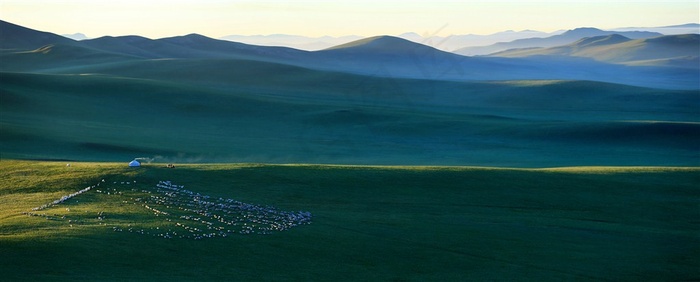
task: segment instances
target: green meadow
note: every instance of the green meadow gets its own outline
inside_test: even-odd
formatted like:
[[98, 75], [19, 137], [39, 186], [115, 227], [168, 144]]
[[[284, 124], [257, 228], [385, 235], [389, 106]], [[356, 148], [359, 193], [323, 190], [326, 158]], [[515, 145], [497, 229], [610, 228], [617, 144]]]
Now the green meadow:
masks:
[[[197, 280], [314, 280], [405, 281], [448, 280], [571, 280], [686, 281], [700, 279], [700, 224], [698, 220], [700, 169], [676, 167], [578, 167], [543, 169], [464, 167], [422, 167], [234, 164], [188, 164], [171, 169], [162, 164], [146, 164], [140, 168], [129, 168], [123, 163], [62, 162], [14, 161], [3, 159], [0, 165], [0, 272], [4, 281]], [[65, 202], [41, 211], [53, 217], [29, 216], [22, 213], [99, 182], [101, 191], [128, 191], [120, 183], [129, 181], [131, 191], [151, 189], [160, 181], [169, 180], [199, 194], [292, 211], [308, 211], [313, 215], [312, 223], [269, 234], [242, 234], [199, 240], [160, 237], [124, 231], [115, 232], [113, 225], [134, 224], [146, 229], [160, 226], [164, 220], [138, 205], [124, 205], [94, 188]], [[95, 220], [100, 212], [106, 216], [104, 221]], [[69, 224], [61, 215], [73, 219]]]
[[[0, 281], [514, 281], [700, 281], [700, 94], [696, 67], [652, 66], [622, 66], [576, 58], [465, 58], [385, 35], [317, 52], [225, 42], [194, 34], [155, 40], [137, 36], [106, 37], [78, 42], [0, 21], [0, 188]], [[126, 163], [135, 158], [147, 160], [141, 168], [129, 168]]]
[[[57, 74], [0, 73], [0, 109], [2, 113], [0, 147], [4, 158], [89, 161], [123, 161], [138, 157], [156, 158], [160, 162], [196, 163], [218, 162], [227, 163], [303, 163], [401, 165], [465, 165], [511, 167], [608, 166], [699, 166], [700, 123], [698, 91], [683, 91], [642, 88], [586, 81], [455, 82], [372, 77], [317, 71], [268, 63], [234, 60], [155, 60], [104, 66], [95, 72], [112, 74], [89, 75]], [[190, 75], [187, 69], [199, 70]]]

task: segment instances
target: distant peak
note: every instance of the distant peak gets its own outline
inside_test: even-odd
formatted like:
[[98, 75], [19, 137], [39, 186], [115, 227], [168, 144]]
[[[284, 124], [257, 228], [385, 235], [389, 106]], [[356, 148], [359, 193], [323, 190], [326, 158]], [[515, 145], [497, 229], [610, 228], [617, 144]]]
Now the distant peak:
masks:
[[191, 33], [183, 36], [181, 37], [188, 38], [210, 38], [203, 35], [195, 33]]
[[570, 30], [569, 30], [564, 33], [574, 33], [572, 34], [582, 33], [601, 32], [603, 31], [601, 30], [596, 28], [590, 27], [579, 27], [581, 28], [577, 28]]
[[581, 39], [571, 44], [581, 47], [586, 46], [594, 46], [601, 45], [616, 44], [632, 40], [627, 37], [623, 36], [619, 34], [609, 34], [611, 35], [606, 35], [587, 37]]
[[386, 47], [393, 45], [412, 44], [416, 44], [408, 40], [397, 37], [386, 35], [379, 36], [375, 36], [362, 39], [354, 41], [326, 49], [327, 50], [342, 49], [363, 47], [367, 48]]
[[378, 42], [384, 41], [403, 42], [410, 42], [400, 37], [399, 37], [387, 35], [381, 35], [379, 36], [375, 36], [367, 38], [368, 39], [371, 41], [380, 41]]
[[72, 34], [62, 34], [61, 36], [75, 40], [84, 40], [89, 39], [85, 34], [81, 33], [76, 33]]
[[159, 39], [160, 40], [172, 42], [176, 42], [185, 43], [189, 42], [192, 43], [203, 42], [212, 40], [216, 40], [200, 34], [194, 33], [193, 33], [185, 35], [181, 36], [177, 36]]
[[592, 27], [578, 27], [580, 28], [575, 28], [569, 31], [601, 31], [600, 29]]
[[102, 41], [121, 40], [131, 43], [135, 42], [144, 41], [150, 41], [150, 39], [145, 37], [134, 35], [128, 35], [124, 36], [104, 36], [94, 39], [90, 39], [90, 41]]
[[617, 42], [633, 40], [625, 36], [618, 34], [610, 34], [612, 35], [605, 36], [604, 35], [602, 39], [609, 41], [615, 41]]
[[198, 40], [213, 39], [203, 35], [195, 33], [191, 33], [189, 34], [180, 36], [176, 36], [162, 39], [180, 39], [193, 41], [194, 40]]

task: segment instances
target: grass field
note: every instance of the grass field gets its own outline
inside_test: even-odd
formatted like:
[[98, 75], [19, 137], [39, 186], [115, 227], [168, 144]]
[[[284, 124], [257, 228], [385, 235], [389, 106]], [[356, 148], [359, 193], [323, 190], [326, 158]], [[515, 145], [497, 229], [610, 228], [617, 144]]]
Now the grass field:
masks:
[[[214, 281], [343, 281], [605, 280], [652, 281], [700, 280], [700, 96], [697, 67], [686, 68], [612, 65], [578, 58], [511, 58], [461, 57], [396, 38], [378, 37], [333, 49], [316, 52], [224, 42], [194, 34], [157, 40], [137, 36], [111, 37], [76, 42], [0, 21], [0, 111], [0, 281]], [[153, 160], [139, 169], [126, 166], [134, 157]]]
[[[580, 167], [549, 169], [524, 169], [464, 167], [405, 167], [235, 164], [181, 165], [169, 170], [162, 164], [149, 164], [137, 169], [128, 168], [125, 163], [80, 163], [20, 161], [1, 160], [0, 168], [0, 272], [5, 281], [146, 280], [150, 281], [179, 280], [375, 280], [414, 281], [437, 280], [597, 280], [659, 281], [700, 279], [700, 224], [698, 217], [700, 198], [700, 168], [629, 167]], [[134, 189], [151, 189], [160, 181], [169, 180], [197, 193], [259, 205], [269, 205], [285, 211], [309, 211], [313, 216], [312, 223], [267, 235], [243, 234], [199, 240], [157, 237], [127, 232], [115, 232], [111, 225], [132, 223], [141, 226], [157, 226], [163, 219], [140, 207], [120, 206], [94, 189], [44, 211], [79, 219], [70, 224], [64, 220], [51, 220], [23, 213], [103, 180], [102, 189], [124, 189], [120, 182], [131, 181]], [[107, 215], [105, 221], [94, 220], [100, 211]]]
[[[164, 60], [135, 63], [102, 68], [99, 75], [75, 75], [0, 73], [0, 109], [2, 116], [0, 123], [0, 150], [4, 157], [19, 159], [67, 159], [81, 161], [123, 161], [136, 157], [156, 157], [162, 162], [236, 162], [360, 164], [387, 165], [469, 165], [515, 167], [539, 167], [605, 165], [640, 166], [699, 166], [700, 92], [651, 89], [584, 81], [527, 81], [468, 83], [381, 78], [315, 71], [266, 63], [231, 60]], [[181, 70], [198, 69], [194, 75]]]

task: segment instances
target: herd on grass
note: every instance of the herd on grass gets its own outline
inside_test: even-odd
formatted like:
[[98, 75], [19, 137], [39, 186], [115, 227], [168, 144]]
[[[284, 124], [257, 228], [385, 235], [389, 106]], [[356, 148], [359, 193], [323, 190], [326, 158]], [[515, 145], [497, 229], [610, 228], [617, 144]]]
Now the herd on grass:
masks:
[[[97, 184], [65, 196], [48, 204], [33, 208], [31, 212], [23, 213], [30, 216], [43, 217], [48, 220], [65, 221], [70, 224], [94, 224], [107, 227], [115, 232], [127, 232], [168, 239], [177, 238], [198, 240], [208, 238], [226, 237], [235, 234], [270, 234], [275, 232], [284, 231], [296, 226], [310, 224], [312, 217], [311, 213], [302, 211], [283, 211], [274, 207], [249, 204], [231, 199], [217, 198], [204, 195], [186, 189], [181, 185], [176, 185], [168, 181], [161, 181], [156, 185], [147, 189], [137, 189], [128, 187], [133, 182], [114, 182], [115, 186], [105, 189], [105, 179]], [[115, 214], [113, 218], [102, 210], [94, 215], [73, 215], [70, 211], [71, 205], [78, 202], [70, 199], [92, 190], [107, 203], [131, 210], [135, 207], [136, 213]], [[65, 205], [65, 212], [59, 209], [63, 214], [49, 214], [40, 212], [48, 209], [61, 207]], [[142, 216], [145, 212], [153, 218], [136, 220], [136, 216], [130, 220], [129, 215]]]

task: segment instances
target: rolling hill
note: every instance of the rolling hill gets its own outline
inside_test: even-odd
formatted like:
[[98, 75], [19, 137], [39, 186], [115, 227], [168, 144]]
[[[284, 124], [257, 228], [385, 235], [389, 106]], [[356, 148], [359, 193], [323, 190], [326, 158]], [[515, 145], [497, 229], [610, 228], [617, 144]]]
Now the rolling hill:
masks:
[[321, 50], [363, 38], [359, 36], [351, 36], [333, 37], [329, 36], [317, 37], [309, 37], [296, 35], [276, 34], [271, 35], [252, 35], [248, 36], [242, 35], [230, 35], [219, 38], [219, 39], [224, 40], [262, 46], [273, 46], [288, 47], [301, 50], [312, 51]]
[[[221, 77], [218, 83], [207, 81], [193, 83], [177, 76], [166, 79], [157, 77], [129, 78], [101, 75], [38, 75], [2, 73], [2, 135], [0, 142], [4, 157], [41, 159], [116, 160], [144, 156], [175, 162], [248, 162], [386, 164], [431, 164], [521, 166], [553, 166], [611, 164], [620, 165], [697, 165], [700, 127], [697, 122], [700, 97], [696, 91], [655, 90], [589, 82], [511, 83], [467, 83], [375, 78], [288, 68], [283, 65], [268, 65], [264, 73], [276, 70], [277, 76], [255, 77], [257, 75]], [[230, 64], [253, 70], [258, 62], [236, 62]], [[288, 70], [300, 76], [287, 77]], [[582, 157], [571, 160], [572, 153]], [[318, 84], [309, 86], [309, 78]]]
[[[355, 41], [316, 52], [312, 54], [319, 60], [323, 62], [323, 67], [329, 70], [351, 72], [353, 73], [391, 77], [450, 80], [471, 80], [476, 78], [467, 76], [466, 72], [473, 68], [482, 66], [489, 67], [487, 63], [481, 62], [481, 60], [468, 58], [460, 56], [400, 38], [391, 36], [377, 36]], [[467, 68], [467, 64], [473, 65]], [[310, 65], [306, 66], [315, 67]]]
[[496, 53], [490, 56], [505, 57], [522, 57], [547, 55], [552, 56], [572, 56], [592, 58], [601, 61], [632, 65], [662, 63], [667, 66], [669, 61], [685, 62], [677, 65], [699, 69], [698, 59], [700, 55], [700, 34], [685, 34], [683, 35], [672, 35], [643, 39], [632, 40], [621, 35], [614, 35], [585, 38], [571, 44], [556, 47], [546, 48], [514, 49]]
[[[562, 53], [632, 44], [613, 53], [630, 54], [631, 64], [609, 63], [565, 53], [519, 57], [464, 57], [391, 36], [373, 37], [314, 52], [221, 41], [196, 34], [158, 39], [130, 36], [74, 41], [0, 21], [0, 69], [0, 274], [7, 281], [124, 281], [230, 281], [337, 281], [594, 280], [692, 280], [698, 278], [698, 212], [700, 159], [700, 91], [698, 69], [645, 63], [649, 56], [668, 56], [665, 50], [695, 39], [682, 36], [638, 40], [613, 35], [583, 39]], [[134, 158], [145, 161], [139, 168], [126, 166]]]
[[76, 43], [76, 41], [52, 33], [39, 31], [31, 29], [0, 20], [0, 46], [0, 50], [15, 50], [24, 51], [36, 49], [48, 44], [62, 44], [71, 45]]
[[296, 55], [304, 54], [305, 52], [289, 48], [256, 46], [233, 42], [218, 40], [195, 34], [166, 38], [154, 40], [137, 36], [111, 37], [105, 37], [89, 40], [80, 41], [80, 44], [93, 48], [105, 51], [140, 57], [146, 59], [192, 58], [246, 58], [262, 60], [275, 60], [292, 57]]
[[[455, 34], [444, 36], [438, 35], [418, 34], [414, 32], [403, 33], [395, 36], [417, 43], [433, 47], [440, 50], [446, 51], [450, 51], [469, 46], [480, 46], [519, 39], [550, 36], [558, 33], [548, 33], [531, 30], [527, 30], [517, 31], [510, 30], [487, 35], [467, 34]], [[348, 36], [334, 37], [330, 36], [316, 37], [311, 37], [295, 35], [279, 34], [273, 34], [269, 35], [227, 35], [218, 39], [224, 40], [262, 46], [276, 46], [287, 47], [309, 51], [316, 51], [326, 49], [354, 41], [364, 39], [360, 36]]]
[[519, 39], [534, 38], [543, 38], [561, 33], [563, 31], [557, 31], [550, 33], [543, 32], [532, 30], [524, 30], [520, 31], [509, 30], [486, 35], [468, 34], [454, 34], [445, 36], [426, 34], [421, 35], [413, 32], [400, 34], [398, 37], [402, 38], [418, 43], [430, 46], [445, 51], [452, 52], [458, 49], [468, 47], [492, 45], [501, 42], [508, 42]]
[[[2, 115], [0, 145], [3, 158], [114, 160], [147, 155], [165, 161], [212, 162], [279, 162], [372, 164], [429, 164], [527, 166], [597, 165], [698, 165], [698, 71], [680, 68], [608, 64], [580, 57], [471, 58], [457, 55], [395, 37], [385, 36], [373, 37], [313, 53], [287, 48], [256, 46], [217, 40], [193, 34], [154, 40], [136, 36], [103, 38], [0, 52], [0, 111]], [[23, 36], [40, 38], [46, 35], [26, 29]], [[657, 89], [616, 84], [610, 82], [667, 88]], [[43, 42], [35, 38], [25, 38], [17, 42]]]
[[310, 53], [308, 59], [294, 64], [310, 68], [376, 76], [457, 81], [481, 81], [534, 79], [587, 80], [643, 86], [676, 89], [700, 89], [700, 82], [695, 69], [675, 68], [625, 67], [584, 58], [533, 58], [464, 57], [391, 36], [379, 36], [364, 39], [320, 51]]
[[[42, 52], [29, 56], [22, 54], [45, 46], [39, 46], [23, 51], [10, 51], [0, 52], [0, 56], [12, 63], [2, 69], [6, 71], [48, 71], [52, 73], [84, 73], [79, 71], [85, 65], [98, 65], [110, 60], [115, 54], [129, 58], [136, 57], [143, 60], [164, 59], [242, 59], [284, 64], [319, 70], [375, 76], [403, 78], [457, 81], [510, 80], [529, 79], [589, 80], [652, 87], [679, 89], [700, 89], [700, 82], [695, 70], [642, 67], [622, 67], [592, 60], [559, 59], [555, 60], [533, 60], [517, 58], [473, 58], [461, 56], [391, 36], [381, 36], [364, 39], [320, 51], [310, 52], [281, 47], [256, 46], [213, 39], [195, 34], [181, 36], [154, 40], [137, 36], [107, 37], [70, 43], [80, 47], [87, 48], [86, 52], [93, 54], [101, 52], [110, 59], [101, 59], [93, 63], [85, 61], [73, 61], [66, 58], [64, 67], [58, 66], [53, 59], [40, 59]], [[23, 32], [27, 37], [44, 35], [27, 29]]]
[[131, 56], [124, 53], [114, 53], [75, 45], [49, 44], [33, 50], [16, 52], [0, 52], [0, 71], [27, 72], [56, 72], [79, 73], [79, 69], [83, 68], [87, 66], [130, 61], [140, 59], [140, 57]]
[[551, 36], [542, 38], [532, 38], [520, 39], [508, 42], [502, 42], [486, 46], [466, 47], [453, 51], [457, 54], [470, 56], [481, 55], [486, 55], [511, 49], [527, 48], [540, 47], [540, 48], [553, 47], [572, 43], [587, 37], [605, 36], [614, 34], [618, 34], [628, 38], [636, 39], [656, 37], [664, 34], [655, 32], [639, 31], [606, 31], [594, 28], [576, 28], [578, 29], [569, 30], [561, 34]]

